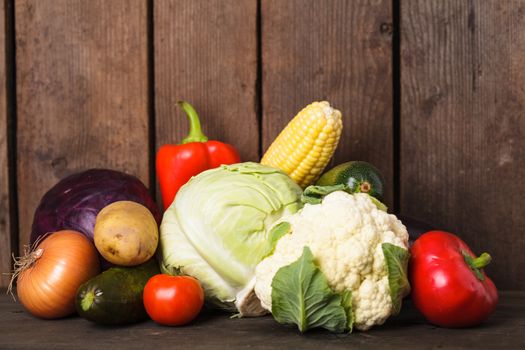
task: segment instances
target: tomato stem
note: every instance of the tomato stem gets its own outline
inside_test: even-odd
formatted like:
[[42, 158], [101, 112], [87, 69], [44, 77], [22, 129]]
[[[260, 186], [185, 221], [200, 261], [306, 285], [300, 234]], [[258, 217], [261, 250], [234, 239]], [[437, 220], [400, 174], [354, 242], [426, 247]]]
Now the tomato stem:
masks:
[[198, 115], [194, 108], [188, 103], [184, 101], [178, 101], [177, 104], [183, 109], [187, 116], [190, 124], [189, 134], [182, 140], [182, 144], [193, 142], [205, 142], [209, 139], [203, 133], [201, 129], [200, 119], [199, 121]]

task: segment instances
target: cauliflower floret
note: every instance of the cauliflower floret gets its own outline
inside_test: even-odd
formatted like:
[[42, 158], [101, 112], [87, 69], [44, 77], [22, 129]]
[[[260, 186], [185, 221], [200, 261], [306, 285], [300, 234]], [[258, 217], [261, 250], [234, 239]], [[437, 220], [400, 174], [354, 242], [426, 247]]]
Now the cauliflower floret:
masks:
[[327, 279], [332, 290], [339, 293], [349, 289], [352, 293], [352, 307], [355, 319], [354, 326], [364, 331], [374, 325], [382, 324], [392, 313], [393, 305], [390, 294], [387, 269], [382, 248], [384, 242], [408, 249], [408, 233], [405, 226], [394, 216], [378, 209], [367, 194], [349, 194], [339, 190], [326, 196], [321, 204], [307, 205], [298, 213], [283, 219], [291, 224], [293, 231], [279, 240], [272, 255], [263, 260], [256, 268], [255, 292], [263, 307], [270, 311], [272, 306], [271, 287], [273, 277], [281, 267], [291, 264], [300, 257], [305, 246], [309, 247], [320, 269]]

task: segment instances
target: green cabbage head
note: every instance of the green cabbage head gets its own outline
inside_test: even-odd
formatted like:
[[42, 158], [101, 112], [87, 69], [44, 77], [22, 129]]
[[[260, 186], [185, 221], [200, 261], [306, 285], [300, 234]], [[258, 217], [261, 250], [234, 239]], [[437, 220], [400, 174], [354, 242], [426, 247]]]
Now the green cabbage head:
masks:
[[160, 230], [160, 242], [162, 258], [161, 266], [164, 273], [189, 275], [198, 279], [204, 288], [207, 302], [220, 308], [246, 315], [256, 315], [264, 312], [257, 298], [249, 293], [253, 288], [256, 265], [265, 257], [271, 253], [278, 238], [284, 234], [282, 225], [274, 225], [282, 216], [297, 212], [302, 206], [300, 199], [302, 190], [293, 180], [280, 170], [256, 163], [249, 162], [231, 165], [226, 165], [203, 172], [193, 178], [179, 190], [174, 201], [164, 214]]

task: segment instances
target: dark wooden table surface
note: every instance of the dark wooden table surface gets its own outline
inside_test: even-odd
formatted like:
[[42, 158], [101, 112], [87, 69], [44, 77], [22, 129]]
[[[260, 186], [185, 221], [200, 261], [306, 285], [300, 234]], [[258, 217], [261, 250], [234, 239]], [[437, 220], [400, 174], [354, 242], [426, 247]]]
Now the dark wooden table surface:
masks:
[[500, 303], [494, 315], [481, 326], [468, 329], [449, 329], [437, 328], [427, 323], [407, 301], [400, 315], [390, 320], [384, 325], [365, 332], [358, 331], [348, 335], [337, 335], [322, 331], [316, 331], [301, 335], [296, 329], [279, 325], [270, 317], [247, 319], [230, 319], [227, 314], [208, 313], [201, 315], [198, 320], [189, 326], [178, 328], [161, 327], [150, 321], [123, 327], [102, 327], [77, 317], [51, 321], [36, 319], [25, 312], [19, 303], [14, 303], [12, 299], [4, 293], [0, 296], [0, 349], [53, 349], [57, 348], [74, 349], [218, 349], [226, 348], [233, 349], [255, 348], [260, 349], [338, 349], [367, 348], [382, 349], [413, 348], [467, 348], [471, 349], [494, 348], [525, 349], [525, 292], [502, 292], [500, 298]]

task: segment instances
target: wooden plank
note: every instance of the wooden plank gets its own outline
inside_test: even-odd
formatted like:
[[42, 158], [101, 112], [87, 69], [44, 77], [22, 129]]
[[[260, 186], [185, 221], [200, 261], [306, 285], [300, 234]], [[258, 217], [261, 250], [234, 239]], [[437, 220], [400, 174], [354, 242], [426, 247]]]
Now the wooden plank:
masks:
[[525, 285], [522, 267], [525, 262], [525, 217], [524, 213], [525, 171], [523, 164], [525, 157], [525, 60], [525, 1], [478, 0], [468, 1], [442, 1], [421, 0], [401, 2], [402, 33], [401, 62], [402, 83], [401, 208], [404, 214], [426, 221], [436, 227], [450, 230], [459, 234], [469, 243], [475, 252], [490, 251], [494, 261], [487, 269], [500, 288], [523, 289]]
[[155, 73], [156, 141], [157, 147], [167, 143], [177, 144], [188, 134], [188, 121], [175, 103], [179, 100], [185, 100], [194, 105], [201, 119], [204, 133], [211, 139], [220, 140], [235, 145], [240, 152], [243, 161], [259, 159], [258, 148], [259, 140], [256, 107], [256, 72], [257, 68], [256, 45], [256, 0], [183, 0], [175, 1], [159, 0], [154, 3]]
[[173, 349], [176, 343], [177, 348], [197, 350], [220, 349], [302, 349], [306, 350], [397, 349], [446, 348], [461, 349], [525, 349], [525, 335], [523, 331], [525, 324], [525, 292], [521, 292], [502, 292], [499, 305], [494, 314], [480, 326], [458, 330], [436, 327], [428, 324], [407, 299], [400, 314], [387, 320], [385, 324], [363, 332], [355, 330], [350, 334], [332, 334], [324, 330], [312, 330], [305, 334], [298, 333], [297, 327], [279, 325], [271, 316], [252, 318], [232, 318], [226, 313], [202, 313], [190, 325], [175, 328], [160, 326], [151, 321], [117, 327], [103, 327], [77, 317], [48, 321], [35, 318], [24, 312], [20, 304], [15, 304], [9, 296], [0, 292], [0, 328], [3, 332], [0, 338], [0, 349], [72, 349], [96, 349], [100, 348], [119, 349]]
[[375, 164], [386, 178], [386, 203], [391, 207], [393, 200], [393, 180], [392, 79], [391, 46], [392, 0], [368, 1], [348, 1], [340, 0], [318, 1], [293, 0], [283, 1], [262, 1], [262, 12], [263, 136], [263, 147], [265, 151], [281, 130], [300, 109], [315, 100], [327, 100], [343, 113], [343, 134], [332, 165], [351, 160], [364, 160]]
[[22, 0], [15, 3], [18, 125], [18, 183], [20, 218], [20, 245], [27, 243], [34, 210], [43, 193], [60, 179], [71, 173], [94, 167], [107, 167], [124, 171], [137, 176], [147, 184], [149, 177], [148, 142], [148, 84], [147, 61], [147, 1], [115, 0], [111, 1], [53, 0]]
[[12, 243], [11, 239], [10, 208], [9, 168], [8, 153], [8, 134], [7, 97], [7, 93], [6, 89], [7, 85], [6, 54], [6, 33], [5, 12], [6, 14], [5, 2], [1, 2], [0, 5], [0, 287], [9, 285], [9, 276], [4, 274], [11, 271], [11, 251]]

